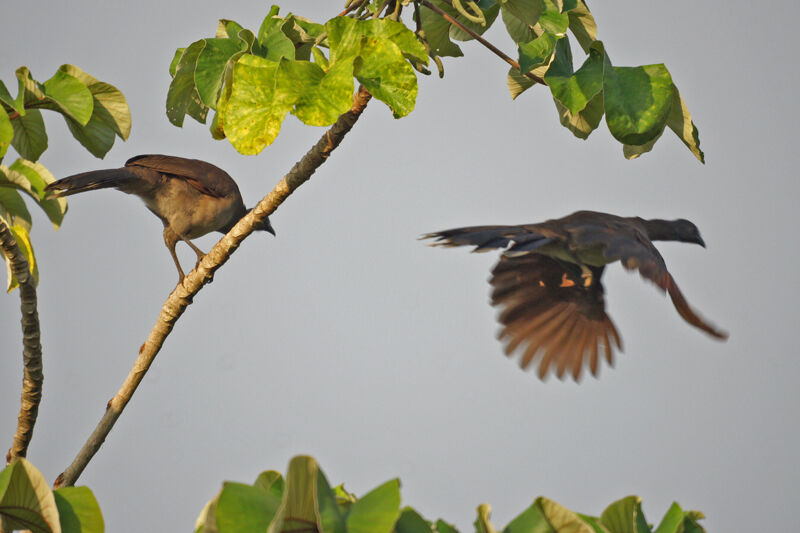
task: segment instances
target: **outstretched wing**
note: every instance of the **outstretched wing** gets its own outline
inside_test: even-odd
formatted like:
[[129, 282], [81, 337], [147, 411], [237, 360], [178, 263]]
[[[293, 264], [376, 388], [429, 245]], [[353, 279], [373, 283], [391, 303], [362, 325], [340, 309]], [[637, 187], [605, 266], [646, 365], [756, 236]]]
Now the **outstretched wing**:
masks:
[[568, 370], [575, 380], [579, 380], [583, 366], [587, 364], [592, 374], [597, 376], [601, 346], [608, 364], [613, 364], [613, 344], [621, 350], [621, 340], [613, 323], [605, 312], [604, 293], [600, 280], [604, 267], [591, 267], [592, 278], [583, 278], [580, 266], [538, 254], [510, 255], [504, 254], [493, 270], [490, 282], [493, 287], [492, 304], [503, 308], [498, 318], [503, 327], [497, 336], [502, 340], [507, 339], [506, 354], [511, 355], [518, 347], [522, 352], [520, 366], [525, 369], [538, 357], [538, 376], [544, 378], [552, 366], [560, 380]]
[[237, 185], [227, 172], [205, 161], [165, 155], [138, 155], [125, 162], [125, 167], [141, 167], [151, 169], [185, 181], [200, 192], [209, 196], [220, 198], [239, 190]]
[[421, 239], [435, 239], [433, 246], [453, 247], [458, 246], [475, 246], [473, 252], [484, 252], [494, 249], [508, 247], [512, 243], [509, 251], [518, 252], [529, 252], [559, 239], [555, 234], [545, 231], [537, 231], [534, 226], [517, 226], [494, 225], [490, 226], [473, 226], [440, 231], [423, 235]]
[[691, 308], [667, 268], [664, 260], [647, 235], [643, 226], [635, 219], [621, 219], [614, 216], [614, 220], [606, 221], [606, 224], [582, 224], [573, 226], [568, 229], [570, 237], [570, 246], [577, 249], [588, 248], [599, 248], [608, 262], [620, 261], [627, 270], [637, 269], [642, 277], [651, 281], [663, 291], [667, 291], [680, 316], [688, 323], [717, 338], [725, 339], [728, 335], [703, 319]]

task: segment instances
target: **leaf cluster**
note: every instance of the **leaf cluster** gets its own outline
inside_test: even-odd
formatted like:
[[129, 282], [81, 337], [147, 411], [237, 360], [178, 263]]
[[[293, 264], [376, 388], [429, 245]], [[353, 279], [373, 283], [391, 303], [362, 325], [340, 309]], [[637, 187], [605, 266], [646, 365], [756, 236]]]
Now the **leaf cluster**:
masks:
[[[196, 523], [196, 533], [233, 533], [255, 531], [274, 533], [286, 531], [317, 531], [327, 533], [459, 533], [454, 526], [441, 519], [430, 522], [411, 507], [401, 507], [400, 484], [398, 479], [389, 480], [358, 499], [341, 485], [332, 488], [315, 460], [307, 455], [292, 458], [285, 480], [277, 471], [263, 471], [252, 485], [226, 481], [218, 495], [205, 506]], [[704, 533], [704, 529], [697, 523], [704, 515], [696, 511], [683, 511], [677, 503], [673, 504], [655, 529], [647, 523], [641, 509], [641, 498], [629, 496], [610, 504], [599, 517], [576, 513], [547, 498], [539, 497], [501, 531], [506, 533]], [[477, 533], [496, 533], [497, 529], [490, 523], [490, 506], [483, 504], [478, 507], [478, 516], [474, 524]]]
[[424, 47], [402, 23], [386, 19], [361, 20], [339, 16], [322, 25], [296, 15], [279, 16], [279, 7], [273, 6], [255, 33], [230, 20], [220, 20], [215, 37], [201, 39], [177, 50], [170, 66], [171, 81], [166, 104], [167, 117], [175, 126], [182, 126], [186, 114], [204, 124], [209, 110], [216, 111], [209, 127], [215, 139], [227, 138], [240, 153], [256, 154], [274, 141], [287, 114], [291, 113], [307, 125], [329, 126], [353, 104], [354, 78], [370, 91], [374, 97], [386, 103], [397, 118], [413, 111], [417, 93], [417, 80], [409, 61], [427, 64], [428, 58]]
[[98, 504], [91, 490], [86, 487], [65, 487], [51, 491], [42, 473], [24, 458], [17, 458], [0, 472], [0, 531], [28, 530], [34, 533], [102, 533], [104, 529], [104, 521]]
[[[38, 160], [49, 144], [41, 109], [51, 110], [62, 115], [72, 135], [96, 157], [103, 158], [113, 145], [116, 137], [127, 139], [131, 128], [131, 116], [126, 100], [122, 93], [112, 85], [98, 80], [74, 65], [65, 64], [61, 66], [51, 78], [42, 83], [35, 80], [26, 66], [16, 69], [18, 89], [16, 98], [12, 97], [6, 85], [0, 79], [0, 163], [11, 145], [20, 156], [11, 166], [0, 165], [0, 220], [9, 227], [18, 245], [28, 261], [33, 278], [38, 282], [38, 269], [30, 237], [31, 216], [19, 192], [24, 192], [42, 208], [55, 228], [59, 227], [67, 208], [66, 200], [45, 198], [44, 187], [54, 180], [53, 176]], [[19, 286], [7, 259], [7, 291]]]

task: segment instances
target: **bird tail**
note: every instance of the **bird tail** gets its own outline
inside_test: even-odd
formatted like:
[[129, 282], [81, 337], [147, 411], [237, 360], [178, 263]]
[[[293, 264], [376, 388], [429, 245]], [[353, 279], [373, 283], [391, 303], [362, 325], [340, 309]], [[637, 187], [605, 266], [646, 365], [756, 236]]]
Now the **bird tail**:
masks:
[[688, 303], [672, 277], [668, 274], [665, 282], [666, 288], [673, 303], [680, 316], [688, 323], [704, 331], [713, 337], [724, 340], [728, 338], [728, 333], [717, 328], [703, 319], [695, 313]]
[[56, 181], [48, 185], [45, 189], [47, 192], [47, 197], [63, 197], [91, 190], [107, 188], [118, 188], [125, 185], [137, 177], [130, 169], [124, 168], [91, 171], [73, 175]]
[[520, 228], [513, 226], [472, 226], [435, 232], [423, 235], [419, 239], [436, 239], [431, 245], [448, 247], [463, 246], [475, 246], [474, 252], [482, 252], [498, 248], [505, 248], [516, 234], [520, 233]]

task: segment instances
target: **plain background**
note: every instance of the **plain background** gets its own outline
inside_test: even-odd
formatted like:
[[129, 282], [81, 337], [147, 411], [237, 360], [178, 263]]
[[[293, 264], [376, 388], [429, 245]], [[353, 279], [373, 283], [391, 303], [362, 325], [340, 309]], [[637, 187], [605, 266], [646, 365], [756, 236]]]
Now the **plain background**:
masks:
[[[538, 86], [511, 102], [505, 85], [507, 66], [476, 43], [464, 44], [465, 59], [445, 59], [446, 78], [422, 77], [415, 112], [395, 121], [385, 105], [375, 100], [332, 158], [271, 218], [279, 236], [252, 235], [185, 313], [105, 444], [79, 481], [95, 490], [110, 531], [189, 531], [201, 509], [227, 479], [251, 483], [262, 469], [284, 470], [291, 456], [306, 452], [318, 458], [329, 479], [360, 495], [395, 475], [403, 481], [403, 501], [430, 518], [443, 517], [469, 532], [477, 504], [490, 502], [499, 528], [542, 494], [589, 515], [627, 494], [641, 495], [649, 522], [658, 522], [673, 500], [706, 513], [709, 532], [794, 530], [798, 497], [798, 312], [797, 181], [795, 27], [800, 10], [795, 2], [778, 1], [754, 10], [752, 2], [612, 2], [590, 2], [611, 59], [618, 66], [665, 62], [695, 118], [708, 163], [703, 165], [668, 131], [651, 154], [626, 162], [604, 124], [584, 143], [560, 126], [549, 91]], [[580, 209], [663, 218], [688, 217], [699, 225], [709, 248], [669, 243], [658, 246], [689, 301], [706, 317], [732, 333], [728, 343], [717, 342], [681, 321], [667, 298], [618, 266], [606, 270], [607, 303], [626, 344], [614, 370], [604, 367], [598, 380], [542, 382], [503, 356], [485, 281], [496, 257], [427, 247], [416, 239], [421, 233], [460, 225], [537, 222]], [[174, 49], [213, 34], [219, 17], [257, 29], [269, 5], [250, 1], [49, 2], [3, 4], [0, 77], [15, 88], [14, 69], [26, 64], [42, 82], [67, 61], [124, 91], [134, 116], [130, 141], [118, 142], [103, 162], [95, 159], [71, 138], [61, 117], [45, 112], [51, 146], [41, 161], [58, 177], [91, 169], [115, 167], [137, 153], [164, 153], [210, 160], [236, 177], [249, 206], [261, 199], [323, 133], [288, 117], [276, 142], [256, 157], [239, 156], [227, 141], [212, 141], [206, 127], [189, 120], [182, 130], [169, 124], [163, 111]], [[161, 224], [133, 197], [105, 190], [72, 198], [62, 229], [55, 233], [41, 213], [35, 214], [34, 241], [40, 266], [39, 302], [45, 365], [44, 398], [29, 457], [51, 481], [71, 461], [123, 381], [177, 276], [161, 237]], [[0, 441], [9, 446], [17, 416], [22, 369], [18, 293], [0, 297]], [[294, 1], [281, 7], [323, 22], [342, 9], [338, 2]], [[488, 37], [513, 56], [514, 48], [499, 24]], [[194, 260], [187, 247], [178, 247], [185, 266]], [[197, 240], [208, 251], [219, 234]]]

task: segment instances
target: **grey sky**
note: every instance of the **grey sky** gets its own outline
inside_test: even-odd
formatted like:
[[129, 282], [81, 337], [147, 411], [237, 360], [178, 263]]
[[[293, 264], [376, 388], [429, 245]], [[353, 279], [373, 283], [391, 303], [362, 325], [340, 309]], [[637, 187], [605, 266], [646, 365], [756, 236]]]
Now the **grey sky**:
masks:
[[[251, 482], [264, 469], [284, 470], [290, 457], [303, 452], [316, 456], [331, 481], [360, 494], [393, 477], [401, 477], [403, 500], [430, 518], [443, 517], [470, 532], [478, 503], [491, 502], [495, 526], [503, 526], [541, 494], [589, 515], [627, 494], [641, 495], [649, 522], [658, 522], [672, 501], [706, 512], [708, 531], [785, 531], [794, 524], [798, 498], [798, 296], [797, 206], [799, 152], [790, 141], [798, 113], [793, 35], [800, 10], [794, 1], [771, 2], [768, 16], [754, 16], [752, 2], [604, 2], [590, 2], [611, 59], [617, 66], [665, 62], [694, 116], [708, 163], [703, 167], [670, 132], [638, 161], [626, 161], [604, 124], [584, 143], [560, 126], [548, 90], [536, 87], [512, 103], [505, 87], [506, 66], [477, 44], [464, 44], [465, 58], [445, 60], [445, 79], [421, 78], [416, 111], [399, 121], [376, 100], [327, 163], [271, 217], [278, 236], [252, 235], [202, 292], [181, 320], [104, 446], [79, 481], [95, 490], [110, 531], [186, 531], [224, 480]], [[415, 239], [424, 232], [469, 224], [536, 222], [580, 209], [663, 218], [686, 217], [697, 223], [709, 248], [668, 243], [658, 246], [691, 305], [732, 335], [721, 344], [685, 324], [660, 292], [617, 266], [606, 271], [607, 303], [626, 345], [614, 369], [602, 368], [600, 380], [541, 382], [502, 355], [486, 280], [497, 255], [429, 248]], [[72, 460], [126, 375], [175, 280], [174, 267], [161, 238], [161, 224], [133, 197], [107, 190], [73, 197], [62, 229], [56, 233], [38, 212], [32, 233], [41, 271], [39, 298], [45, 361], [44, 398], [29, 457], [51, 481]], [[169, 124], [163, 111], [173, 50], [213, 33], [220, 17], [257, 29], [269, 4], [240, 1], [48, 2], [3, 5], [0, 76], [8, 85], [17, 66], [26, 65], [43, 81], [62, 63], [72, 63], [125, 92], [133, 114], [132, 137], [98, 161], [74, 141], [59, 116], [45, 114], [51, 145], [41, 161], [58, 177], [90, 169], [116, 167], [137, 153], [160, 153], [203, 158], [227, 170], [238, 182], [249, 206], [265, 195], [323, 132], [288, 118], [276, 142], [256, 157], [243, 157], [190, 119], [182, 130]], [[22, 359], [17, 292], [0, 298], [0, 444], [10, 445], [18, 409]], [[323, 22], [340, 10], [340, 2], [294, 1], [280, 7]], [[499, 27], [488, 36], [510, 54], [514, 49]], [[178, 246], [185, 266], [195, 257], [186, 246]], [[217, 238], [209, 235], [197, 242], [206, 251]]]

